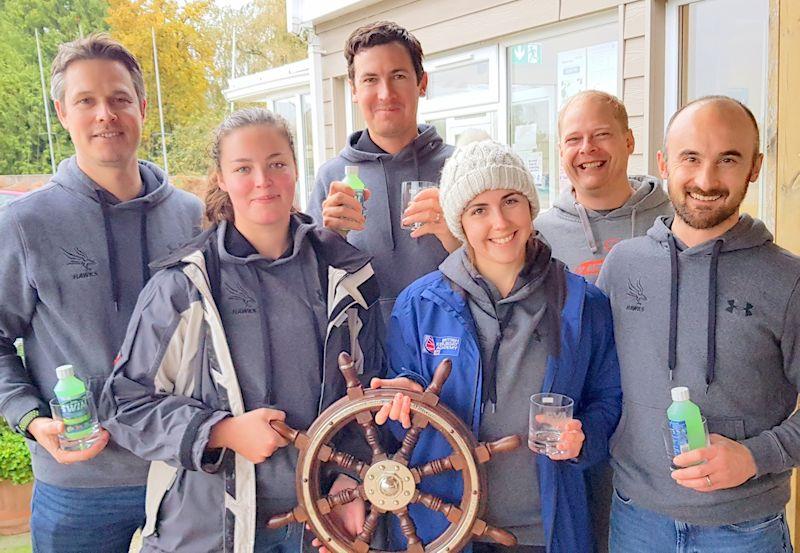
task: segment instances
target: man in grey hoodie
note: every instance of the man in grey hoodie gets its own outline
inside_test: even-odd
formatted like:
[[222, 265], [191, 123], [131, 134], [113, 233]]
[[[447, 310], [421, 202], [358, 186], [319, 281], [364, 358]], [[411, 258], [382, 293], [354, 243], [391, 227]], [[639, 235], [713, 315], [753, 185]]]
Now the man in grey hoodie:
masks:
[[[149, 261], [162, 257], [199, 232], [202, 204], [198, 199], [169, 185], [163, 172], [153, 164], [136, 160], [146, 105], [144, 84], [138, 62], [122, 45], [101, 34], [61, 45], [52, 66], [51, 91], [59, 119], [73, 141], [77, 155], [63, 161], [49, 184], [11, 204], [0, 217], [0, 380], [0, 412], [10, 425], [29, 439], [35, 479], [31, 524], [34, 551], [83, 552], [127, 552], [131, 536], [144, 519], [144, 489], [149, 464], [112, 442], [104, 430], [96, 443], [84, 451], [64, 451], [57, 440], [63, 424], [50, 418], [49, 400], [53, 398], [57, 366], [70, 363], [98, 402], [140, 291], [150, 276]], [[20, 337], [24, 339], [25, 361], [17, 356], [14, 341]]]
[[602, 91], [588, 90], [572, 96], [562, 108], [558, 118], [560, 160], [563, 170], [572, 184], [564, 190], [552, 208], [539, 215], [534, 225], [550, 245], [554, 256], [565, 262], [572, 271], [585, 277], [589, 282], [594, 283], [600, 271], [605, 256], [621, 240], [643, 235], [658, 216], [673, 214], [668, 198], [658, 178], [647, 176], [628, 176], [628, 159], [634, 150], [634, 136], [629, 126], [626, 108], [618, 98]]
[[[346, 41], [345, 51], [352, 94], [367, 124], [367, 128], [352, 134], [343, 150], [319, 169], [314, 192], [309, 202], [308, 213], [320, 224], [346, 234], [349, 242], [370, 255], [380, 285], [382, 310], [387, 321], [396, 296], [410, 283], [435, 269], [459, 244], [449, 231], [442, 215], [437, 189], [422, 190], [410, 207], [401, 205], [401, 182], [406, 181], [439, 181], [441, 169], [454, 148], [445, 144], [432, 125], [417, 125], [417, 109], [419, 98], [425, 95], [427, 76], [422, 67], [423, 50], [417, 39], [405, 29], [391, 22], [382, 21], [357, 28]], [[347, 166], [358, 166], [360, 177], [367, 186], [366, 214], [349, 186], [341, 182]], [[401, 218], [404, 225], [422, 223], [421, 227], [412, 232], [401, 227]]]
[[[572, 186], [564, 190], [552, 209], [541, 213], [534, 224], [551, 247], [553, 256], [565, 262], [570, 269], [592, 283], [596, 280], [606, 255], [621, 240], [643, 235], [659, 215], [672, 215], [672, 207], [659, 179], [650, 176], [628, 175], [628, 160], [634, 149], [634, 136], [629, 126], [627, 110], [618, 98], [603, 91], [589, 90], [573, 95], [560, 110], [558, 122], [561, 165]], [[601, 553], [607, 550], [612, 487], [612, 470], [606, 461], [587, 470], [588, 489], [596, 540]]]
[[[775, 245], [763, 223], [739, 212], [749, 184], [757, 180], [762, 161], [757, 124], [751, 112], [735, 99], [719, 96], [696, 99], [673, 116], [668, 127], [664, 152], [659, 152], [659, 165], [676, 213], [675, 218], [659, 217], [647, 235], [621, 243], [608, 255], [598, 282], [611, 298], [624, 395], [623, 416], [611, 443], [612, 465], [615, 469], [610, 544], [613, 552], [777, 552], [792, 551], [783, 509], [790, 496], [790, 470], [800, 464], [800, 414], [794, 414], [800, 382], [800, 259]], [[708, 423], [711, 445], [673, 457], [666, 451], [663, 436], [671, 387], [686, 386]]]

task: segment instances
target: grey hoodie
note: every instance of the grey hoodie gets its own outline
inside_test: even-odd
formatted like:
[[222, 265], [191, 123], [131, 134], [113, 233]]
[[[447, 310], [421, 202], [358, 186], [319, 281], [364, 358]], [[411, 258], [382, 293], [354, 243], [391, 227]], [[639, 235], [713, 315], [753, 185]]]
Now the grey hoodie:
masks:
[[[53, 399], [57, 365], [69, 363], [76, 367], [76, 373], [99, 400], [99, 391], [111, 368], [137, 298], [149, 275], [148, 262], [166, 255], [199, 232], [203, 204], [197, 198], [170, 185], [161, 169], [147, 162], [138, 162], [144, 186], [142, 196], [126, 202], [119, 202], [80, 171], [74, 157], [63, 161], [49, 184], [13, 203], [0, 217], [0, 369], [0, 411], [13, 427], [34, 408], [49, 416], [48, 400]], [[55, 462], [46, 450], [30, 440], [35, 477], [49, 484], [68, 487], [98, 487], [144, 484], [148, 465], [112, 442], [93, 460], [64, 466]], [[20, 336], [25, 340], [25, 366], [16, 353], [13, 341]]]
[[[478, 437], [482, 441], [492, 441], [514, 433], [525, 439], [528, 427], [529, 396], [542, 388], [551, 346], [547, 337], [560, 335], [560, 308], [554, 287], [564, 286], [559, 277], [563, 271], [563, 264], [551, 259], [549, 247], [532, 237], [528, 245], [526, 262], [511, 292], [503, 299], [495, 286], [478, 273], [463, 247], [452, 253], [440, 266], [441, 272], [465, 293], [477, 331], [486, 386], [495, 374], [495, 392], [487, 394]], [[521, 545], [541, 545], [545, 543], [535, 454], [524, 447], [494, 459], [487, 467], [488, 499], [486, 517], [488, 523], [512, 531]], [[556, 317], [546, 316], [555, 313]]]
[[433, 126], [421, 125], [418, 136], [402, 150], [394, 155], [381, 151], [369, 138], [366, 130], [353, 133], [349, 138], [347, 145], [336, 158], [328, 161], [319, 169], [313, 194], [309, 201], [308, 212], [318, 224], [322, 224], [322, 203], [326, 197], [332, 181], [343, 180], [345, 165], [358, 165], [360, 177], [372, 194], [366, 205], [366, 228], [362, 231], [348, 232], [348, 241], [372, 257], [372, 263], [379, 282], [384, 319], [388, 320], [396, 296], [414, 280], [436, 269], [447, 256], [447, 252], [436, 237], [428, 235], [415, 240], [410, 237], [410, 231], [400, 228], [401, 215], [406, 206], [401, 206], [401, 182], [411, 180], [439, 182], [442, 167], [454, 148], [445, 144]]
[[[800, 465], [800, 414], [793, 414], [800, 385], [800, 260], [774, 244], [771, 236], [762, 223], [744, 214], [733, 228], [715, 240], [682, 250], [670, 231], [671, 218], [660, 217], [647, 235], [618, 244], [607, 258], [598, 282], [611, 298], [624, 399], [622, 419], [610, 443], [615, 487], [635, 504], [685, 522], [716, 526], [750, 520], [782, 511], [789, 498], [790, 469]], [[757, 476], [735, 488], [703, 494], [680, 486], [670, 478], [670, 460], [662, 438], [671, 387], [686, 386], [708, 421], [709, 431], [740, 442], [751, 450], [757, 466]]]
[[622, 240], [645, 234], [658, 216], [673, 214], [672, 207], [659, 179], [649, 176], [628, 176], [635, 193], [620, 207], [605, 214], [586, 208], [576, 201], [572, 187], [565, 188], [552, 208], [540, 214], [535, 221], [534, 226], [551, 246], [554, 257], [564, 261], [572, 272], [582, 275], [590, 282], [594, 283], [600, 271], [604, 259], [613, 246]]

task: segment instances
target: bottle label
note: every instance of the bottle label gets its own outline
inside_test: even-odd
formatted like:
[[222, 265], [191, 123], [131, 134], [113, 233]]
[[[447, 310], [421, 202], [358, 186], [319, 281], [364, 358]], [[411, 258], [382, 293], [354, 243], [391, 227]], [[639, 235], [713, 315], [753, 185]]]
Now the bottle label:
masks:
[[86, 396], [82, 395], [62, 402], [60, 402], [62, 416], [65, 427], [65, 434], [68, 439], [79, 439], [90, 435], [93, 431], [93, 421], [87, 405]]
[[669, 420], [669, 424], [672, 440], [673, 448], [673, 452], [675, 456], [679, 455], [690, 450], [687, 425], [685, 421], [677, 421]]

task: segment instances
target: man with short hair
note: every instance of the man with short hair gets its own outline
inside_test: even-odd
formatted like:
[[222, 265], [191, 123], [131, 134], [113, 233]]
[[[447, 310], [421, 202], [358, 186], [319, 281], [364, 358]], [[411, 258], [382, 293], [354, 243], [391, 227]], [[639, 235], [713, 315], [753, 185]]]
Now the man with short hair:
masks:
[[[762, 164], [757, 123], [746, 106], [729, 97], [711, 96], [691, 102], [672, 117], [667, 130], [664, 150], [657, 155], [675, 212], [674, 218], [660, 216], [646, 235], [618, 244], [608, 256], [597, 283], [609, 294], [613, 311], [624, 396], [623, 415], [611, 444], [615, 493], [612, 506], [610, 547], [613, 553], [694, 551], [700, 553], [723, 551], [737, 553], [792, 551], [783, 509], [789, 498], [791, 469], [800, 465], [800, 414], [794, 414], [800, 383], [800, 259], [774, 244], [763, 223], [739, 211], [750, 182], [756, 182]], [[711, 445], [674, 456], [665, 420], [672, 387], [685, 386], [707, 420]]]
[[[422, 67], [422, 49], [417, 39], [405, 29], [392, 22], [381, 21], [355, 29], [344, 46], [351, 92], [366, 122], [367, 128], [352, 134], [343, 150], [319, 169], [314, 192], [307, 210], [317, 222], [346, 234], [349, 242], [373, 256], [373, 265], [380, 284], [382, 311], [387, 321], [396, 296], [414, 280], [434, 270], [460, 244], [447, 229], [438, 200], [438, 188], [427, 189], [419, 193], [410, 207], [401, 204], [401, 182], [406, 181], [439, 181], [442, 166], [454, 149], [446, 145], [433, 126], [416, 124], [419, 98], [425, 95], [428, 79]], [[358, 166], [360, 178], [367, 186], [366, 214], [350, 187], [342, 182], [346, 166]], [[401, 227], [401, 220], [404, 227], [419, 222], [422, 226], [412, 231]]]
[[[29, 439], [35, 478], [31, 525], [34, 552], [127, 552], [131, 537], [144, 520], [145, 486], [149, 464], [112, 442], [104, 429], [92, 447], [81, 451], [66, 451], [59, 446], [58, 434], [64, 430], [63, 423], [50, 418], [49, 400], [53, 398], [57, 366], [70, 364], [98, 403], [103, 382], [110, 372], [138, 295], [151, 274], [147, 263], [163, 256], [199, 232], [202, 204], [197, 198], [172, 187], [159, 167], [136, 159], [146, 107], [144, 84], [139, 64], [127, 49], [103, 34], [61, 45], [52, 66], [51, 91], [59, 120], [70, 135], [76, 154], [63, 162], [47, 185], [13, 203], [0, 217], [0, 352], [0, 411], [9, 424]], [[20, 337], [24, 339], [25, 361], [16, 355], [14, 340]]]
[[[668, 198], [658, 178], [648, 176], [628, 174], [628, 160], [634, 149], [634, 136], [629, 126], [627, 110], [617, 97], [602, 91], [587, 90], [570, 97], [558, 114], [560, 164], [572, 184], [562, 192], [554, 206], [537, 217], [535, 227], [552, 247], [553, 256], [565, 262], [571, 271], [581, 275], [594, 284], [607, 253], [621, 240], [643, 235], [658, 216], [672, 214]], [[607, 461], [587, 469], [588, 490], [596, 541], [600, 552], [607, 551], [612, 485], [612, 471]]]
[[618, 98], [605, 92], [594, 90], [587, 90], [574, 95], [564, 105], [558, 115], [559, 147], [561, 165], [571, 184], [561, 194], [552, 209], [543, 212], [535, 221], [535, 226], [552, 248], [553, 256], [565, 262], [572, 271], [582, 275], [590, 282], [595, 283], [606, 254], [621, 240], [644, 234], [658, 216], [672, 214], [668, 198], [657, 178], [643, 175], [628, 175], [628, 160], [634, 149], [634, 136], [629, 126], [626, 108]]

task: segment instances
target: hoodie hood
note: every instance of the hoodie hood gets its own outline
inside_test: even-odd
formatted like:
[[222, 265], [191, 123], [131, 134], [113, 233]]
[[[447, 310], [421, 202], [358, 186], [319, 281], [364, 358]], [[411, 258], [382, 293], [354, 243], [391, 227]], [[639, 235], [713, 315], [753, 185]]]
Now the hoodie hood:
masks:
[[670, 260], [670, 310], [668, 367], [670, 379], [672, 381], [677, 362], [678, 307], [679, 293], [679, 258], [684, 258], [688, 261], [709, 258], [707, 305], [707, 357], [705, 381], [707, 390], [714, 381], [716, 368], [717, 279], [717, 272], [719, 257], [721, 253], [760, 247], [774, 239], [761, 221], [744, 214], [740, 218], [736, 225], [719, 237], [690, 248], [682, 248], [671, 230], [673, 218], [659, 217], [646, 235], [669, 250]]
[[413, 160], [418, 164], [418, 158], [424, 156], [426, 151], [433, 151], [442, 146], [443, 141], [433, 126], [424, 124], [417, 127], [419, 133], [415, 139], [395, 155], [382, 151], [379, 147], [371, 148], [363, 147], [364, 140], [368, 140], [373, 144], [366, 129], [354, 132], [348, 139], [348, 143], [339, 155], [347, 161], [356, 163], [367, 161], [392, 160], [396, 161]]
[[[453, 286], [462, 290], [466, 300], [487, 316], [473, 317], [479, 334], [486, 337], [494, 336], [491, 351], [481, 351], [483, 370], [482, 406], [491, 401], [493, 407], [497, 402], [497, 374], [496, 367], [500, 345], [504, 338], [505, 330], [514, 315], [515, 305], [525, 301], [535, 293], [544, 289], [545, 305], [535, 313], [532, 320], [526, 321], [526, 327], [534, 330], [542, 321], [546, 328], [548, 354], [555, 358], [559, 356], [560, 348], [561, 311], [564, 305], [566, 289], [564, 263], [552, 258], [549, 246], [533, 235], [527, 244], [525, 264], [519, 274], [515, 284], [508, 296], [502, 298], [494, 285], [484, 278], [473, 265], [464, 246], [452, 253], [440, 266], [440, 270]], [[506, 337], [513, 341], [519, 337]], [[492, 321], [491, 326], [485, 321]]]

